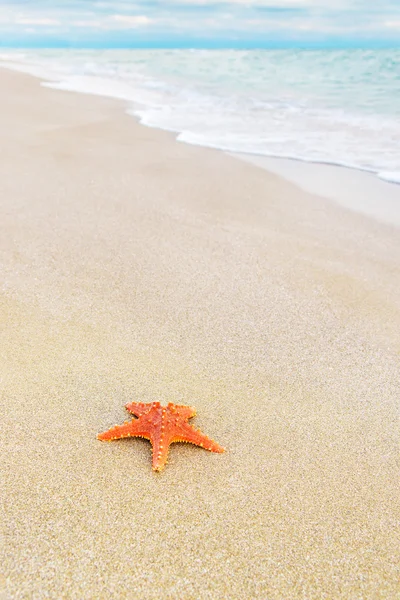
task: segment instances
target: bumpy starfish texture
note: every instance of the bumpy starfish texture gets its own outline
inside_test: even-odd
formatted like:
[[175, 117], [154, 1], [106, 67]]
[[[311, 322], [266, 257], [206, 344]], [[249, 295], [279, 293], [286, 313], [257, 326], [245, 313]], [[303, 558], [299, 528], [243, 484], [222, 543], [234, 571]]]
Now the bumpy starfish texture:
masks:
[[196, 413], [194, 408], [186, 406], [169, 403], [167, 407], [162, 407], [158, 401], [151, 403], [131, 403], [126, 405], [126, 409], [138, 418], [120, 425], [116, 425], [109, 430], [96, 436], [102, 441], [111, 441], [129, 437], [142, 437], [150, 440], [153, 450], [152, 467], [154, 471], [160, 471], [164, 468], [167, 461], [169, 447], [172, 442], [188, 442], [204, 448], [210, 451], [220, 453], [224, 452], [223, 448], [189, 424], [188, 419], [194, 417]]

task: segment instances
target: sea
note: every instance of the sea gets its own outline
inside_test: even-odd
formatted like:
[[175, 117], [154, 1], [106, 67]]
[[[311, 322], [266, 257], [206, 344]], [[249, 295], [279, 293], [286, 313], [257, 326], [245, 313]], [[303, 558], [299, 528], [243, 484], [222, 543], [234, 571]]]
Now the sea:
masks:
[[179, 141], [244, 154], [288, 158], [310, 162], [340, 165], [373, 173], [383, 180], [400, 184], [400, 50], [294, 50], [69, 50], [14, 50], [0, 49], [0, 60], [4, 66], [36, 75], [44, 81], [43, 85], [65, 90], [109, 96], [127, 101], [128, 111], [145, 125], [175, 132]]

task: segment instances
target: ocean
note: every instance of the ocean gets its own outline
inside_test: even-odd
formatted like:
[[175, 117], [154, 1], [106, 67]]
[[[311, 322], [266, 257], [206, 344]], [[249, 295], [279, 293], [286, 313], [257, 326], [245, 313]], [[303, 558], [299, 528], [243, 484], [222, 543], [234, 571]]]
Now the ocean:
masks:
[[0, 50], [0, 59], [5, 66], [34, 74], [46, 81], [45, 85], [61, 89], [109, 96], [127, 100], [129, 107], [128, 111], [146, 125], [176, 132], [179, 141], [235, 152], [274, 157], [284, 157], [305, 161], [341, 165], [374, 173], [382, 179], [400, 184], [400, 50], [81, 50], [4, 50]]

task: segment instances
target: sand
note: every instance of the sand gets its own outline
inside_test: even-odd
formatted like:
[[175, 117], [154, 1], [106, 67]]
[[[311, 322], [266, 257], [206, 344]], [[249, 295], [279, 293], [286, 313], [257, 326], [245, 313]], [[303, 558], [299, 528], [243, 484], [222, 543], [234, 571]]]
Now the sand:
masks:
[[[108, 598], [223, 599], [392, 599], [400, 597], [399, 568], [400, 238], [398, 230], [306, 192], [278, 176], [218, 152], [177, 143], [171, 134], [143, 127], [125, 113], [121, 102], [42, 88], [35, 78], [2, 70], [0, 74], [0, 497], [1, 503], [0, 598], [104, 599]], [[216, 455], [186, 444], [173, 444], [165, 471], [152, 473], [150, 444], [143, 439], [101, 444], [95, 434], [125, 420], [124, 403], [135, 400], [186, 403], [198, 408], [194, 423], [228, 450]]]

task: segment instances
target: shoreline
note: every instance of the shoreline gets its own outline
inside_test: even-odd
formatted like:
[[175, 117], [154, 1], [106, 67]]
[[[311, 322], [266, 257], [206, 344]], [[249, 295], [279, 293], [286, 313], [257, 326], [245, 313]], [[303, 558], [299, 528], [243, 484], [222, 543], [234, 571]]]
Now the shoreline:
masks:
[[[307, 160], [242, 153], [241, 151], [234, 152], [218, 148], [193, 144], [194, 146], [217, 151], [244, 161], [271, 172], [298, 186], [305, 191], [338, 203], [343, 207], [361, 214], [385, 224], [400, 228], [400, 184], [395, 182], [380, 178], [378, 173], [370, 172], [356, 167], [307, 161]], [[136, 120], [141, 126], [166, 132], [174, 136], [175, 140], [181, 143], [191, 145], [191, 143], [179, 139], [181, 132], [152, 126], [142, 122], [140, 117], [136, 114], [137, 108], [132, 110], [135, 101], [124, 97], [124, 83], [121, 84], [120, 96], [108, 94], [104, 91], [85, 91], [60, 87], [60, 82], [47, 79], [38, 73], [40, 69], [27, 70], [27, 65], [7, 64], [0, 60], [0, 66], [15, 72], [20, 72], [40, 80], [42, 86], [65, 92], [101, 97], [126, 103], [125, 113]], [[357, 200], [360, 195], [362, 200]]]
[[385, 224], [400, 228], [400, 188], [398, 184], [382, 180], [374, 173], [344, 166], [319, 163], [309, 163], [305, 161], [281, 158], [229, 153], [232, 156], [248, 162], [284, 178], [307, 192], [327, 199], [336, 203], [349, 210], [366, 216]]
[[[140, 125], [112, 99], [47, 89], [30, 76], [0, 69], [0, 303], [0, 386], [2, 435], [0, 439], [0, 595], [9, 598], [126, 598], [128, 589], [133, 597], [195, 600], [261, 598], [272, 600], [394, 598], [399, 595], [398, 554], [400, 545], [399, 462], [400, 241], [397, 230], [306, 192], [281, 177], [217, 151], [177, 143], [172, 134]], [[227, 449], [224, 454], [214, 454], [188, 444], [174, 443], [164, 472], [152, 473], [150, 443], [138, 439], [102, 444], [95, 436], [128, 418], [124, 405], [133, 401], [187, 404], [198, 409], [192, 424]]]

